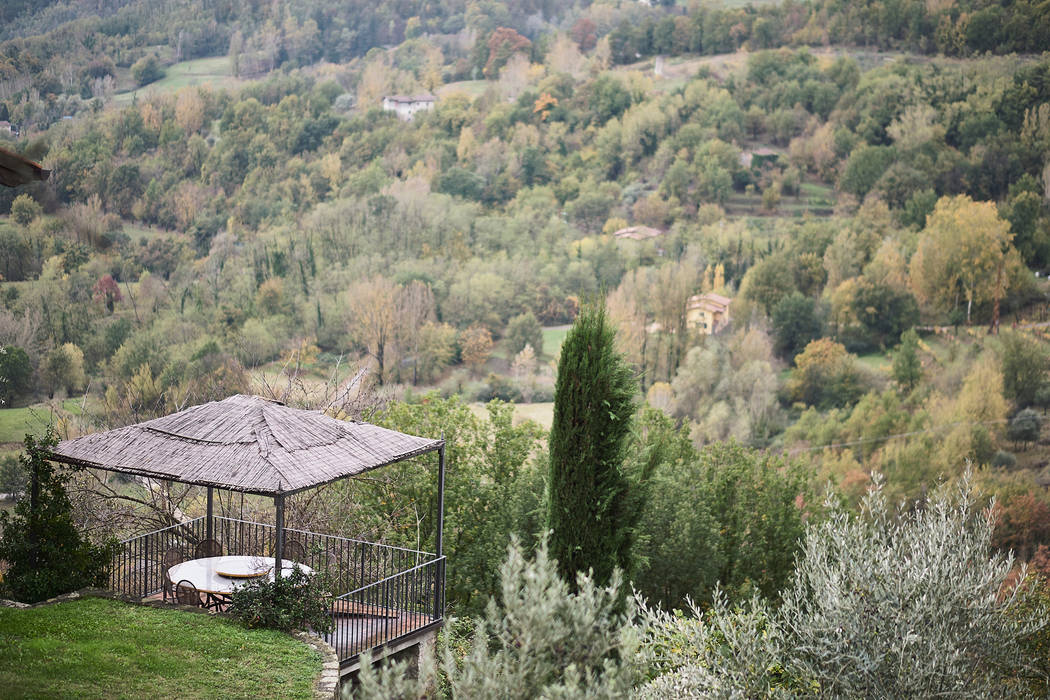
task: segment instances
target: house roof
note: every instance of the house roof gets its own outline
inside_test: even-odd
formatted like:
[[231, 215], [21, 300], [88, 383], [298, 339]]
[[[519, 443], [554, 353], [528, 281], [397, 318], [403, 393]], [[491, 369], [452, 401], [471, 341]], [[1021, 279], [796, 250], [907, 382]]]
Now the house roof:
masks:
[[723, 312], [727, 310], [731, 302], [729, 298], [709, 292], [702, 295], [697, 295], [690, 298], [688, 302], [688, 308], [693, 309], [698, 308], [713, 311]]
[[317, 411], [296, 409], [256, 396], [236, 395], [220, 401], [201, 404], [170, 415], [129, 426], [60, 442], [51, 453], [52, 460], [69, 464], [270, 496], [286, 494], [317, 486], [438, 449], [444, 441], [408, 435], [362, 422], [337, 420]]
[[411, 95], [388, 95], [383, 97], [384, 101], [390, 100], [391, 102], [402, 103], [436, 102], [437, 97], [428, 93], [427, 94]]
[[642, 225], [623, 228], [614, 233], [614, 238], [637, 240], [642, 240], [657, 237], [664, 233], [662, 230]]

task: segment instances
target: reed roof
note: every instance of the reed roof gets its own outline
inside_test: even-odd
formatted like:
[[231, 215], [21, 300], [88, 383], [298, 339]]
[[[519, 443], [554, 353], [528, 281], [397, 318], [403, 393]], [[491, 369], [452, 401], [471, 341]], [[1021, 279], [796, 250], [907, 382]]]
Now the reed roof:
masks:
[[224, 400], [198, 405], [170, 415], [129, 426], [59, 442], [50, 457], [57, 462], [269, 496], [286, 494], [314, 487], [438, 449], [444, 441], [413, 436], [362, 422], [337, 420], [317, 411], [296, 409], [258, 396], [235, 395]]

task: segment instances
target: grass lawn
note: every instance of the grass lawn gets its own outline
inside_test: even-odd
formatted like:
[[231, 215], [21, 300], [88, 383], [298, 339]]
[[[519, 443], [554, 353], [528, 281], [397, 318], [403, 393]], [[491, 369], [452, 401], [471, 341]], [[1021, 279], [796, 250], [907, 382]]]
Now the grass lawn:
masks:
[[858, 356], [857, 361], [859, 364], [871, 370], [885, 374], [889, 374], [892, 369], [892, 360], [887, 357], [885, 353], [873, 353], [871, 354]]
[[136, 96], [145, 97], [152, 93], [173, 92], [184, 86], [193, 85], [211, 84], [217, 87], [227, 87], [241, 82], [232, 76], [229, 57], [224, 56], [198, 59], [176, 63], [166, 68], [166, 76], [160, 80], [137, 89], [115, 95], [112, 100], [118, 105], [130, 104]]
[[43, 432], [50, 420], [50, 412], [46, 406], [39, 404], [27, 407], [19, 408], [0, 409], [0, 443], [22, 443], [26, 432], [38, 434]]
[[482, 95], [490, 85], [496, 84], [495, 81], [479, 80], [467, 80], [449, 83], [438, 88], [437, 91], [439, 97], [446, 97], [458, 93], [463, 93], [472, 98], [475, 98]]
[[[22, 443], [27, 432], [35, 434], [42, 434], [51, 420], [51, 411], [49, 406], [43, 402], [26, 407], [16, 408], [0, 409], [0, 443]], [[72, 398], [62, 401], [63, 409], [78, 416], [81, 412], [81, 398]]]
[[248, 630], [231, 621], [185, 611], [157, 609], [102, 599], [90, 598], [25, 610], [0, 608], [0, 687], [4, 698], [130, 698], [153, 697], [192, 698], [249, 698], [260, 697], [309, 698], [323, 662], [315, 650], [286, 634], [265, 630]]
[[546, 327], [542, 328], [543, 338], [543, 358], [556, 359], [560, 356], [560, 349], [570, 327], [569, 325]]

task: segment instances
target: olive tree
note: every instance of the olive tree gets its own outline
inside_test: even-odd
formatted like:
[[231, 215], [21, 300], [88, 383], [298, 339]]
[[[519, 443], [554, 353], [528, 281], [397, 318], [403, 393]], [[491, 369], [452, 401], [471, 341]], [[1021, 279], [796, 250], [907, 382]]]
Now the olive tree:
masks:
[[642, 656], [655, 678], [640, 694], [644, 697], [720, 696], [741, 697], [796, 695], [838, 697], [1011, 697], [1022, 693], [1021, 683], [1035, 671], [1024, 644], [1047, 625], [1045, 608], [1032, 604], [1036, 588], [1012, 576], [1014, 557], [992, 551], [993, 510], [975, 511], [967, 483], [954, 496], [942, 493], [915, 511], [892, 510], [878, 480], [856, 516], [830, 501], [828, 517], [807, 529], [793, 581], [782, 595], [783, 605], [775, 611], [758, 597], [746, 608], [731, 610], [719, 597], [707, 615], [685, 619], [646, 609], [643, 616]]
[[[608, 586], [600, 586], [583, 573], [578, 575], [574, 593], [559, 575], [556, 562], [549, 557], [545, 543], [540, 544], [534, 558], [526, 558], [516, 542], [512, 543], [500, 572], [500, 597], [491, 601], [469, 640], [451, 640], [446, 629], [444, 656], [437, 665], [430, 659], [421, 666], [417, 679], [406, 674], [404, 664], [390, 664], [376, 673], [368, 659], [362, 662], [356, 698], [417, 698], [434, 696], [433, 689], [440, 679], [452, 698], [625, 698], [635, 680], [636, 636], [628, 622], [634, 610], [630, 600], [625, 609], [619, 593], [620, 575], [614, 575]], [[452, 647], [464, 650], [462, 658], [455, 658]], [[447, 629], [459, 629], [457, 621], [451, 621]]]

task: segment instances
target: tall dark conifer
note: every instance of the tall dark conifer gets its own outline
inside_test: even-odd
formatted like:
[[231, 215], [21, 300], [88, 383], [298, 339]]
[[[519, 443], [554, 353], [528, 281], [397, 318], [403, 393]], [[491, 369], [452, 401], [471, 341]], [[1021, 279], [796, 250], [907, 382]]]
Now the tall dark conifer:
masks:
[[557, 377], [553, 421], [549, 442], [550, 461], [548, 519], [550, 555], [557, 559], [560, 575], [574, 586], [576, 572], [592, 570], [595, 581], [604, 585], [616, 567], [628, 572], [635, 527], [641, 508], [624, 464], [626, 445], [635, 408], [634, 399], [637, 387], [632, 371], [614, 347], [614, 330], [606, 316], [604, 304], [586, 306], [570, 330], [562, 346]]

